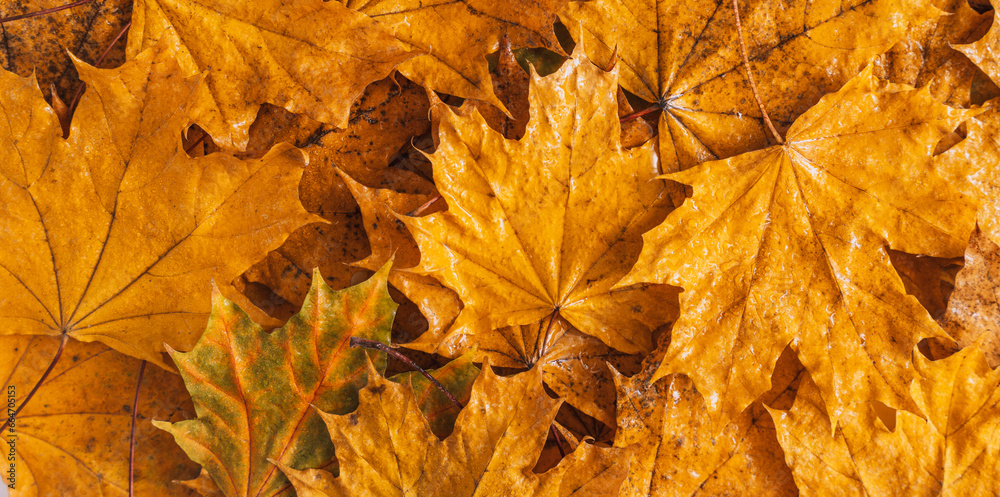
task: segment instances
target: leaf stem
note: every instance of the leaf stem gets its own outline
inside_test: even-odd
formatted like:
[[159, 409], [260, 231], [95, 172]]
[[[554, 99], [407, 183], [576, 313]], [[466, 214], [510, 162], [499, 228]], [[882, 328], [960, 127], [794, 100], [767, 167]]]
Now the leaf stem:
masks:
[[373, 340], [370, 340], [357, 337], [351, 337], [349, 345], [353, 348], [359, 347], [380, 350], [402, 361], [417, 371], [429, 380], [433, 384], [454, 404], [460, 409], [464, 406], [434, 377], [407, 357], [394, 348], [384, 343]]
[[0, 432], [6, 431], [11, 419], [16, 419], [19, 414], [33, 397], [42, 384], [53, 370], [55, 366], [60, 358], [63, 351], [68, 340], [68, 334], [62, 333], [62, 340], [50, 364], [21, 404], [12, 415], [7, 418], [2, 427], [0, 427]]
[[620, 123], [622, 123], [634, 120], [640, 117], [654, 112], [662, 108], [657, 104], [654, 105], [620, 118]]
[[785, 143], [775, 128], [761, 99], [752, 73], [748, 58], [746, 45], [744, 40], [739, 12], [738, 0], [733, 0], [733, 4], [734, 10], [740, 49], [744, 67], [746, 71], [753, 95], [762, 113], [764, 119], [769, 129], [779, 145]]
[[137, 411], [141, 384], [143, 377], [147, 361], [143, 360], [140, 366], [136, 387], [132, 411], [131, 429], [129, 445], [129, 477], [128, 496], [133, 497], [134, 481], [134, 464], [135, 442], [135, 436], [137, 420]]
[[81, 0], [68, 4], [30, 13], [12, 16], [0, 19], [0, 24], [23, 19], [36, 17], [75, 7], [81, 5], [89, 3], [94, 0]]

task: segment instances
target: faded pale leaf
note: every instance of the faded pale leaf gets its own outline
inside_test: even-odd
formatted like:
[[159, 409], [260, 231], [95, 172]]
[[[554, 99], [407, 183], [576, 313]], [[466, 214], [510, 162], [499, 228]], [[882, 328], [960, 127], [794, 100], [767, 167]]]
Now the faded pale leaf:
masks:
[[938, 140], [973, 112], [948, 108], [932, 99], [927, 91], [880, 82], [869, 67], [837, 93], [825, 97], [790, 127], [786, 143], [667, 176], [694, 187], [694, 194], [660, 226], [644, 235], [643, 252], [633, 270], [621, 283], [662, 282], [682, 286], [681, 316], [673, 328], [673, 338], [656, 378], [675, 372], [687, 374], [704, 395], [710, 410], [723, 421], [733, 418], [770, 387], [770, 377], [779, 354], [789, 343], [820, 388], [833, 420], [851, 403], [877, 401], [896, 408], [914, 409], [906, 387], [913, 375], [910, 358], [913, 347], [921, 338], [945, 335], [913, 297], [907, 295], [883, 248], [942, 257], [959, 256], [974, 225], [975, 205], [955, 189], [932, 166], [932, 152]]
[[[213, 314], [203, 335], [191, 351], [170, 353], [193, 397], [199, 419], [155, 425], [169, 432], [190, 457], [206, 469], [225, 496], [293, 495], [292, 487], [282, 473], [267, 460], [276, 460], [293, 467], [308, 468], [331, 465], [334, 448], [314, 407], [330, 412], [346, 413], [356, 409], [358, 391], [368, 379], [366, 350], [348, 347], [352, 336], [387, 343], [396, 306], [387, 293], [388, 265], [367, 281], [344, 290], [332, 291], [317, 272], [301, 310], [280, 329], [267, 333], [237, 306], [217, 293], [213, 295]], [[376, 353], [378, 368], [385, 369], [385, 354]]]
[[663, 193], [662, 182], [650, 181], [658, 174], [651, 144], [626, 151], [621, 148], [617, 115], [615, 72], [604, 72], [594, 66], [579, 52], [550, 77], [533, 77], [530, 98], [532, 113], [525, 135], [520, 141], [507, 140], [490, 128], [476, 111], [468, 118], [443, 111], [439, 128], [442, 143], [431, 156], [436, 184], [450, 210], [420, 218], [403, 218], [420, 247], [421, 263], [414, 271], [433, 276], [458, 293], [465, 305], [448, 334], [475, 335], [504, 327], [535, 324], [556, 311], [578, 329], [627, 354], [652, 350], [651, 329], [674, 319], [673, 287], [642, 284], [619, 290], [610, 290], [636, 257], [642, 244], [639, 234], [656, 223], [670, 205]]
[[266, 0], [251, 2], [219, 0], [204, 3], [193, 0], [140, 0], [134, 6], [126, 54], [131, 58], [164, 37], [177, 47], [179, 62], [185, 76], [205, 73], [206, 89], [198, 94], [198, 104], [193, 110], [196, 121], [211, 135], [216, 143], [228, 148], [244, 149], [248, 140], [248, 129], [260, 105], [267, 102], [342, 128], [347, 126], [350, 106], [369, 83], [384, 78], [401, 62], [416, 54], [370, 19], [337, 3], [318, 0]]
[[508, 0], [500, 2], [489, 0], [342, 0], [345, 5], [365, 14], [407, 46], [425, 53], [400, 65], [399, 71], [408, 78], [429, 89], [456, 96], [484, 100], [502, 109], [503, 105], [495, 95], [485, 56], [499, 49], [501, 38], [506, 35], [514, 47], [544, 47], [561, 53], [553, 28], [557, 13], [566, 5], [566, 0]]
[[163, 45], [158, 45], [116, 70], [98, 70], [81, 63], [78, 68], [89, 87], [75, 114], [69, 139], [65, 141], [51, 109], [45, 104], [33, 80], [0, 73], [5, 92], [4, 117], [11, 125], [0, 134], [0, 209], [5, 239], [0, 254], [0, 287], [5, 289], [0, 299], [3, 334], [66, 334], [83, 341], [100, 341], [124, 353], [167, 367], [161, 354], [165, 342], [177, 348], [191, 348], [208, 318], [210, 283], [213, 279], [228, 294], [239, 296], [227, 284], [286, 238], [291, 231], [313, 219], [300, 205], [296, 193], [302, 165], [302, 155], [287, 145], [278, 146], [260, 160], [242, 161], [219, 155], [192, 159], [182, 150], [180, 134], [188, 122], [184, 112], [199, 85], [181, 77], [177, 63]]
[[[0, 371], [5, 395], [13, 394], [16, 406], [25, 406], [16, 418], [12, 436], [6, 427], [2, 435], [4, 459], [4, 487], [9, 483], [7, 469], [11, 463], [15, 465], [14, 487], [6, 489], [14, 497], [69, 495], [83, 497], [127, 496], [129, 484], [129, 445], [134, 397], [141, 362], [97, 343], [68, 342], [59, 361], [28, 404], [24, 404], [26, 397], [49, 365], [60, 341], [57, 337], [15, 335], [0, 337]], [[139, 495], [195, 495], [172, 481], [194, 477], [198, 470], [168, 435], [150, 425], [150, 419], [178, 421], [193, 416], [192, 406], [180, 378], [159, 368], [147, 367], [143, 377], [138, 407], [134, 463], [135, 492]], [[17, 460], [7, 462], [11, 439]]]
[[[592, 59], [605, 68], [614, 52], [619, 60], [622, 87], [646, 101], [657, 103], [664, 110], [659, 122], [659, 150], [664, 173], [682, 170], [708, 160], [722, 159], [765, 146], [768, 133], [749, 87], [742, 62], [731, 0], [599, 0], [587, 2], [571, 2], [561, 17], [575, 39], [583, 43]], [[751, 67], [757, 78], [759, 91], [770, 115], [782, 129], [828, 92], [834, 92], [855, 75], [872, 57], [887, 50], [907, 33], [908, 28], [941, 14], [924, 0], [783, 1], [741, 0], [740, 11]]]
[[298, 471], [282, 466], [301, 496], [351, 496], [356, 495], [409, 496], [580, 495], [605, 495], [618, 487], [627, 470], [621, 460], [624, 449], [601, 448], [584, 443], [553, 469], [540, 475], [531, 472], [560, 402], [549, 398], [542, 388], [541, 373], [536, 369], [507, 378], [498, 377], [487, 366], [475, 382], [470, 402], [460, 413], [453, 433], [441, 442], [435, 437], [417, 407], [411, 390], [383, 379], [373, 372], [371, 382], [361, 393], [361, 403], [357, 411], [348, 415], [322, 414], [336, 446], [340, 469], [339, 478], [320, 470]]
[[983, 234], [977, 231], [973, 236], [966, 250], [965, 265], [956, 278], [956, 287], [948, 304], [948, 308], [942, 319], [942, 327], [963, 347], [974, 346], [980, 348], [993, 368], [1000, 366], [1000, 248]]
[[810, 380], [803, 381], [794, 404], [789, 411], [771, 410], [779, 438], [802, 495], [885, 496], [950, 496], [995, 495], [1000, 476], [1000, 370], [990, 371], [981, 352], [974, 348], [967, 348], [945, 359], [931, 362], [916, 354], [915, 364], [918, 374], [911, 385], [911, 393], [927, 420], [905, 411], [896, 412], [895, 429], [890, 432], [868, 404], [859, 404], [842, 413], [841, 424], [832, 432], [818, 390]]

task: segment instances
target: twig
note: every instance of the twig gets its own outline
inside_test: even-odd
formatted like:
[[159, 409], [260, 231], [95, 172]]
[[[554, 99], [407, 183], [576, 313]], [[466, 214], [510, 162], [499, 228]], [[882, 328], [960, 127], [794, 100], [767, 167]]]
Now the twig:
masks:
[[[98, 67], [116, 43], [118, 42], [131, 26], [131, 20], [124, 27], [106, 48], [94, 65], [94, 67]], [[69, 114], [72, 116], [75, 112], [75, 108], [85, 86], [85, 84], [81, 82], [78, 86], [69, 106]]]
[[132, 411], [131, 429], [129, 447], [129, 476], [128, 497], [134, 497], [133, 491], [134, 487], [134, 464], [135, 442], [135, 436], [137, 420], [137, 410], [141, 384], [144, 372], [147, 363], [144, 359], [140, 365]]
[[21, 404], [12, 415], [7, 418], [2, 427], [0, 427], [0, 432], [5, 431], [9, 425], [11, 419], [16, 419], [18, 415], [29, 402], [46, 379], [53, 370], [59, 359], [64, 349], [69, 337], [65, 332], [62, 336], [62, 340], [50, 364]]
[[746, 71], [753, 95], [762, 113], [764, 119], [771, 132], [779, 144], [785, 143], [774, 126], [760, 97], [750, 66], [745, 43], [742, 31], [742, 27], [739, 14], [738, 0], [733, 0], [734, 10], [741, 54], [743, 60], [743, 64]]
[[460, 409], [464, 407], [439, 381], [407, 357], [399, 352], [394, 348], [384, 343], [352, 336], [350, 340], [350, 346], [353, 348], [359, 347], [380, 350], [402, 361], [411, 367], [415, 369], [432, 383]]
[[202, 134], [197, 140], [192, 143], [185, 149], [185, 153], [190, 154], [192, 150], [204, 141], [208, 135], [203, 129]]
[[30, 13], [12, 16], [0, 19], [0, 24], [23, 19], [36, 17], [75, 7], [84, 4], [89, 3], [94, 0], [81, 0], [68, 4]]
[[566, 454], [565, 450], [561, 442], [561, 439], [555, 427], [554, 423], [550, 425], [550, 429], [553, 436], [554, 440], [561, 455], [564, 458]]

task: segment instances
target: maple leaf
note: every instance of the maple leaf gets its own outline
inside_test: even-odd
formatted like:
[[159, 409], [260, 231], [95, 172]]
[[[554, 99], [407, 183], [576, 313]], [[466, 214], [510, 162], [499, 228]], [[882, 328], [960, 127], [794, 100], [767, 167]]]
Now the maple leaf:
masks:
[[[409, 385], [413, 392], [416, 404], [431, 430], [440, 440], [452, 433], [460, 408], [443, 392], [421, 373], [416, 371], [410, 371], [391, 376], [390, 381], [404, 385]], [[470, 400], [474, 383], [481, 371], [472, 362], [473, 354], [465, 354], [441, 367], [427, 372], [463, 405], [467, 405]]]
[[[345, 173], [338, 170], [338, 174], [358, 204], [364, 221], [364, 225], [372, 250], [369, 256], [352, 264], [356, 266], [373, 270], [393, 259], [393, 268], [389, 276], [390, 283], [416, 304], [428, 322], [428, 329], [414, 342], [406, 343], [406, 347], [431, 353], [440, 350], [444, 355], [455, 357], [469, 350], [455, 345], [443, 346], [442, 338], [459, 313], [461, 305], [457, 295], [432, 277], [405, 271], [419, 263], [420, 254], [416, 244], [406, 227], [399, 219], [402, 214], [427, 206], [432, 197], [426, 194], [408, 194], [386, 189], [369, 188], [355, 181]], [[431, 204], [426, 210], [427, 214], [440, 210]]]
[[167, 367], [161, 355], [164, 341], [182, 349], [192, 346], [207, 317], [210, 279], [225, 285], [285, 238], [289, 232], [312, 219], [295, 197], [302, 162], [301, 155], [285, 144], [258, 161], [242, 161], [218, 155], [191, 160], [180, 146], [180, 133], [188, 122], [183, 111], [199, 85], [179, 77], [177, 64], [163, 45], [158, 45], [116, 70], [97, 70], [81, 63], [77, 66], [89, 89], [79, 104], [69, 140], [62, 140], [60, 127], [33, 81], [4, 72], [0, 76], [9, 102], [2, 111], [11, 126], [4, 128], [0, 188], [6, 242], [0, 254], [0, 286], [7, 289], [0, 299], [0, 313], [5, 323], [3, 334], [65, 334], [83, 341], [98, 340], [126, 354]]
[[[351, 336], [387, 343], [396, 306], [386, 291], [387, 265], [366, 282], [341, 291], [332, 291], [317, 272], [301, 310], [281, 328], [268, 334], [235, 304], [218, 293], [213, 294], [213, 312], [204, 334], [190, 352], [170, 352], [193, 398], [199, 419], [155, 425], [170, 432], [190, 457], [208, 470], [225, 496], [291, 494], [287, 479], [268, 460], [277, 460], [294, 467], [315, 467], [332, 463], [333, 447], [313, 406], [331, 412], [348, 413], [357, 407], [357, 391], [367, 382], [366, 351], [347, 347]], [[376, 364], [384, 371], [385, 355], [376, 353]]]
[[915, 255], [889, 249], [888, 254], [890, 261], [900, 277], [907, 294], [913, 295], [934, 319], [938, 319], [944, 314], [950, 293], [954, 288], [955, 275], [961, 268], [961, 258], [940, 258]]
[[[957, 45], [953, 48], [963, 53], [973, 62], [986, 73], [995, 84], [1000, 84], [1000, 57], [995, 53], [1000, 43], [1000, 32], [996, 23], [998, 16], [995, 5], [994, 5], [993, 22], [989, 29], [983, 37], [975, 42], [964, 45]], [[994, 1], [990, 0], [991, 5]]]
[[453, 496], [490, 495], [605, 495], [617, 488], [626, 472], [620, 456], [627, 451], [583, 444], [554, 469], [540, 475], [530, 472], [561, 402], [549, 398], [543, 389], [540, 370], [536, 369], [507, 378], [499, 377], [485, 366], [473, 387], [470, 403], [459, 414], [454, 433], [442, 442], [437, 439], [414, 404], [415, 400], [410, 390], [385, 380], [372, 369], [370, 384], [362, 390], [359, 410], [348, 415], [321, 414], [336, 445], [341, 470], [338, 478], [319, 470], [298, 471], [281, 465], [301, 496], [373, 495]]
[[126, 51], [129, 57], [165, 38], [178, 47], [178, 59], [184, 74], [189, 76], [206, 72], [206, 92], [199, 93], [199, 104], [193, 109], [195, 121], [204, 127], [218, 144], [243, 150], [248, 140], [247, 130], [261, 103], [268, 102], [340, 127], [346, 127], [351, 104], [369, 83], [386, 77], [397, 64], [415, 55], [407, 46], [376, 26], [372, 20], [337, 3], [318, 0], [272, 1], [247, 3], [231, 0], [218, 0], [207, 3], [191, 0], [143, 0], [135, 3]]
[[[104, 63], [111, 66], [119, 66], [125, 57], [120, 45], [108, 49], [112, 42], [124, 29], [129, 19], [121, 13], [132, 7], [130, 0], [108, 0], [100, 2], [89, 2], [45, 15], [25, 18], [3, 24], [4, 43], [0, 47], [0, 63], [5, 69], [23, 76], [34, 75], [43, 89], [53, 88], [64, 97], [72, 97], [80, 85], [74, 65], [66, 50], [70, 46], [74, 54], [82, 60], [97, 61], [103, 58]], [[18, 0], [4, 2], [0, 7], [0, 17], [31, 14], [37, 12], [66, 5], [66, 0]]]
[[797, 495], [790, 471], [782, 462], [783, 455], [769, 417], [761, 404], [757, 401], [717, 434], [704, 401], [689, 379], [681, 375], [671, 375], [656, 381], [652, 380], [658, 361], [655, 354], [646, 360], [640, 373], [628, 379], [615, 370], [613, 374], [618, 396], [617, 430], [614, 445], [618, 447], [633, 447], [628, 474], [618, 495], [622, 497], [633, 496], [688, 496], [735, 495], [788, 496]]
[[881, 63], [886, 72], [878, 75], [893, 82], [902, 83], [917, 87], [929, 85], [931, 94], [938, 100], [953, 106], [969, 107], [971, 100], [971, 89], [973, 78], [979, 71], [970, 60], [952, 47], [957, 44], [966, 43], [982, 37], [991, 23], [990, 14], [977, 12], [964, 0], [932, 0], [933, 6], [947, 14], [914, 25], [909, 34], [885, 54]]
[[[644, 100], [655, 103], [664, 110], [659, 121], [659, 151], [664, 172], [678, 171], [705, 161], [724, 158], [765, 146], [767, 130], [749, 87], [741, 59], [732, 2], [728, 0], [601, 0], [586, 2], [572, 2], [560, 16], [575, 39], [586, 44], [589, 57], [605, 68], [614, 53], [619, 62], [622, 87]], [[758, 88], [772, 119], [788, 124], [826, 93], [836, 91], [875, 55], [880, 54], [902, 39], [909, 27], [940, 15], [937, 10], [920, 0], [857, 0], [845, 3], [832, 2], [748, 0], [740, 3], [751, 69], [756, 75], [766, 74], [769, 83]]]
[[463, 339], [447, 335], [447, 330], [459, 313], [461, 305], [456, 294], [431, 277], [405, 271], [419, 261], [419, 251], [408, 230], [398, 219], [403, 213], [427, 204], [429, 196], [405, 194], [386, 189], [369, 189], [341, 172], [344, 182], [351, 190], [361, 209], [373, 254], [355, 264], [372, 270], [394, 257], [394, 269], [390, 272], [389, 281], [415, 303], [428, 320], [429, 328], [413, 341], [401, 345], [411, 349], [453, 356], [472, 352], [478, 362], [488, 361], [498, 367], [529, 369], [538, 363], [542, 369], [546, 384], [570, 404], [610, 425], [614, 424], [614, 396], [613, 383], [605, 362], [609, 361], [620, 370], [635, 371], [638, 361], [635, 357], [610, 348], [594, 338], [569, 329], [565, 321], [558, 317], [552, 326], [544, 323], [497, 329]]
[[1000, 370], [990, 371], [983, 354], [975, 348], [966, 348], [950, 357], [932, 363], [916, 352], [914, 361], [918, 374], [910, 386], [912, 396], [928, 419], [903, 411], [895, 412], [895, 429], [889, 430], [870, 405], [859, 404], [846, 411], [836, 431], [831, 431], [818, 388], [809, 380], [803, 381], [792, 408], [787, 411], [771, 410], [781, 444], [802, 495], [828, 495], [831, 489], [838, 489], [838, 495], [935, 496], [989, 495], [995, 493], [999, 474], [1000, 439], [996, 436], [1000, 427]]
[[870, 66], [838, 92], [825, 97], [789, 127], [786, 144], [703, 165], [666, 177], [694, 186], [694, 196], [669, 215], [662, 225], [644, 235], [643, 251], [632, 272], [619, 283], [665, 282], [683, 287], [680, 316], [672, 331], [672, 340], [656, 379], [670, 373], [686, 373], [704, 394], [709, 407], [721, 421], [733, 417], [769, 388], [770, 376], [779, 354], [789, 342], [818, 385], [833, 420], [850, 403], [877, 400], [895, 408], [914, 409], [905, 387], [912, 376], [910, 353], [921, 338], [945, 335], [913, 298], [906, 294], [882, 247], [949, 258], [960, 254], [973, 227], [975, 205], [949, 185], [931, 165], [933, 149], [938, 140], [975, 111], [954, 110], [932, 100], [928, 92], [877, 80]]
[[450, 210], [420, 218], [402, 218], [419, 245], [422, 260], [414, 272], [431, 275], [458, 293], [465, 305], [445, 340], [474, 340], [475, 335], [499, 328], [537, 323], [554, 312], [567, 319], [574, 327], [627, 354], [652, 350], [651, 329], [672, 319], [673, 309], [669, 303], [676, 290], [666, 286], [640, 285], [614, 291], [610, 290], [637, 254], [641, 244], [638, 234], [656, 223], [669, 203], [659, 182], [650, 182], [658, 174], [651, 144], [627, 151], [621, 149], [615, 99], [616, 73], [595, 68], [578, 50], [556, 73], [543, 78], [533, 77], [530, 97], [532, 112], [523, 140], [507, 140], [491, 129], [477, 112], [466, 118], [444, 111], [439, 125], [440, 145], [431, 158], [436, 184]]
[[[304, 145], [309, 158], [300, 186], [300, 197], [306, 209], [330, 221], [305, 226], [292, 233], [283, 245], [243, 274], [247, 281], [262, 284], [287, 301], [298, 306], [309, 288], [311, 268], [319, 268], [329, 284], [337, 288], [344, 288], [357, 281], [363, 271], [349, 265], [378, 247], [366, 240], [360, 214], [351, 192], [336, 171], [341, 170], [365, 184], [375, 186], [390, 186], [413, 192], [433, 191], [433, 185], [416, 174], [389, 166], [389, 159], [410, 142], [411, 138], [427, 131], [431, 125], [427, 119], [428, 103], [423, 89], [397, 76], [399, 83], [390, 78], [371, 84], [354, 104], [347, 129], [327, 133], [320, 123], [289, 114], [282, 109], [271, 108], [266, 115], [259, 115], [251, 129], [248, 153], [259, 154], [275, 144], [286, 141]], [[388, 256], [377, 264], [365, 266], [373, 271], [388, 261]], [[309, 144], [320, 133], [322, 137], [315, 146]], [[397, 258], [394, 267], [404, 262]]]
[[[950, 149], [936, 157], [934, 167], [944, 172], [949, 183], [970, 197], [977, 200], [980, 204], [977, 221], [980, 228], [995, 244], [1000, 244], [1000, 110], [994, 105], [987, 107], [986, 111], [967, 122], [967, 138]], [[1000, 103], [994, 99], [993, 104]]]
[[429, 2], [420, 0], [341, 0], [346, 5], [368, 16], [406, 45], [426, 53], [401, 64], [398, 69], [404, 76], [429, 89], [465, 98], [474, 98], [485, 101], [505, 111], [504, 104], [493, 94], [493, 87], [485, 56], [499, 49], [502, 36], [508, 37], [512, 45], [522, 47], [539, 46], [562, 53], [553, 28], [557, 13], [566, 5], [566, 0], [510, 0], [503, 2], [487, 0], [434, 0]]
[[[133, 407], [131, 393], [135, 391], [141, 362], [100, 344], [70, 341], [62, 351], [63, 357], [35, 394], [46, 401], [23, 404], [29, 392], [49, 365], [60, 341], [54, 337], [17, 335], [4, 337], [0, 355], [0, 378], [4, 378], [5, 392], [22, 411], [17, 414], [14, 428], [3, 430], [5, 460], [11, 449], [16, 458], [4, 464], [5, 473], [10, 463], [15, 467], [14, 482], [8, 481], [9, 474], [5, 474], [4, 486], [12, 482], [11, 495], [16, 497], [60, 495], [91, 497], [129, 494], [129, 448]], [[135, 491], [141, 494], [186, 495], [172, 480], [191, 478], [198, 468], [187, 459], [170, 437], [150, 424], [150, 418], [179, 420], [194, 414], [179, 377], [158, 368], [147, 368], [143, 377], [144, 388], [138, 402], [134, 465]]]
[[942, 327], [963, 347], [974, 346], [982, 350], [993, 367], [1000, 366], [1000, 248], [983, 234], [977, 231], [973, 236], [966, 250], [965, 266], [956, 277], [955, 291], [951, 295], [946, 312], [942, 319]]

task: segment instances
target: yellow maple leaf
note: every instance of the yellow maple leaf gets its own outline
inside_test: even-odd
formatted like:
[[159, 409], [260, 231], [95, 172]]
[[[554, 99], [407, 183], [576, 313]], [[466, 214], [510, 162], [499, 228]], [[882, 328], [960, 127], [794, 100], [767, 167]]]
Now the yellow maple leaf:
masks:
[[927, 420], [905, 411], [895, 412], [895, 427], [888, 428], [870, 405], [859, 404], [846, 411], [838, 428], [831, 432], [820, 394], [814, 383], [807, 379], [802, 382], [793, 406], [787, 411], [771, 410], [787, 463], [791, 468], [802, 495], [883, 496], [964, 496], [995, 495], [1000, 476], [1000, 370], [991, 371], [982, 353], [973, 347], [965, 349], [948, 358], [932, 362], [915, 353], [917, 374], [910, 386], [912, 396]]
[[164, 342], [183, 350], [193, 345], [208, 317], [212, 279], [223, 289], [250, 264], [281, 243], [291, 230], [314, 219], [301, 207], [296, 194], [302, 163], [301, 154], [287, 145], [277, 147], [259, 161], [241, 161], [221, 155], [190, 159], [182, 148], [180, 134], [188, 122], [184, 112], [199, 84], [182, 78], [176, 62], [164, 45], [157, 45], [118, 69], [105, 71], [77, 64], [89, 89], [76, 112], [69, 140], [64, 140], [58, 123], [32, 80], [0, 72], [7, 97], [17, 104], [3, 106], [4, 118], [12, 125], [0, 131], [0, 196], [5, 243], [0, 253], [0, 284], [5, 290], [0, 298], [3, 334], [67, 335], [83, 341], [100, 341], [119, 351], [167, 367], [162, 356]]
[[814, 378], [834, 420], [849, 403], [877, 400], [895, 408], [914, 409], [906, 388], [912, 376], [910, 353], [921, 338], [945, 335], [914, 298], [907, 295], [882, 246], [887, 244], [896, 250], [951, 258], [961, 253], [974, 225], [975, 204], [956, 190], [932, 166], [931, 154], [938, 140], [974, 112], [946, 107], [931, 98], [928, 91], [878, 81], [870, 66], [836, 93], [827, 96], [790, 126], [786, 144], [699, 166], [667, 177], [694, 186], [694, 196], [669, 215], [662, 225], [644, 235], [643, 252], [631, 273], [620, 283], [665, 282], [683, 287], [680, 317], [675, 325], [670, 345], [656, 378], [675, 372], [687, 374], [705, 396], [710, 409], [724, 420], [736, 415], [769, 388], [771, 372], [781, 352], [789, 343]]
[[[762, 147], [766, 142], [767, 129], [748, 85], [739, 50], [732, 0], [598, 0], [586, 2], [571, 2], [561, 17], [576, 39], [585, 42], [590, 57], [604, 67], [615, 53], [620, 64], [622, 86], [637, 96], [664, 109], [659, 121], [659, 149], [664, 172], [681, 170], [705, 161], [724, 158]], [[827, 93], [837, 90], [874, 56], [882, 53], [905, 36], [909, 27], [941, 14], [924, 0], [856, 0], [841, 2], [742, 0], [741, 9], [752, 71], [769, 83], [758, 88], [772, 118], [788, 124]]]
[[247, 144], [249, 127], [262, 103], [268, 102], [345, 128], [351, 105], [369, 83], [386, 77], [397, 64], [417, 54], [366, 17], [338, 3], [319, 0], [277, 0], [246, 2], [222, 0], [206, 3], [190, 0], [140, 0], [134, 7], [127, 49], [129, 58], [164, 38], [177, 47], [180, 66], [186, 76], [206, 72], [206, 85], [192, 111], [196, 121], [211, 134], [216, 144], [242, 150]]
[[360, 392], [360, 406], [354, 413], [339, 416], [321, 413], [336, 447], [340, 468], [339, 478], [320, 470], [295, 470], [277, 462], [302, 496], [465, 496], [522, 495], [566, 496], [607, 495], [619, 486], [626, 470], [622, 456], [626, 450], [582, 444], [556, 467], [541, 475], [531, 471], [561, 401], [548, 398], [542, 386], [540, 369], [536, 369], [507, 378], [499, 377], [485, 366], [473, 387], [469, 403], [458, 416], [453, 433], [443, 441], [437, 440], [417, 406], [411, 390], [383, 378], [370, 367], [370, 384]]
[[618, 447], [632, 447], [628, 474], [618, 497], [641, 497], [744, 495], [779, 497], [798, 495], [790, 472], [783, 463], [781, 449], [775, 436], [773, 425], [764, 407], [758, 402], [749, 407], [720, 432], [716, 432], [703, 399], [690, 380], [682, 375], [671, 375], [656, 381], [651, 380], [658, 362], [653, 354], [644, 364], [641, 372], [629, 378], [615, 372], [614, 379], [618, 395], [617, 429], [614, 445]]
[[467, 118], [444, 111], [439, 125], [440, 145], [431, 158], [437, 187], [449, 207], [448, 211], [420, 218], [402, 218], [420, 247], [421, 261], [415, 272], [432, 275], [457, 292], [465, 305], [445, 340], [473, 340], [475, 335], [508, 326], [535, 324], [556, 312], [576, 328], [625, 353], [649, 352], [652, 348], [651, 328], [670, 321], [675, 313], [670, 303], [677, 290], [665, 286], [642, 284], [619, 290], [610, 290], [637, 255], [641, 245], [639, 234], [653, 225], [669, 205], [661, 182], [653, 181], [658, 171], [651, 144], [625, 151], [620, 144], [616, 100], [616, 72], [605, 72], [591, 64], [579, 49], [555, 74], [542, 78], [533, 76], [530, 98], [532, 113], [522, 140], [508, 140], [490, 128], [477, 111]]
[[477, 98], [504, 109], [503, 103], [495, 96], [485, 56], [499, 48], [502, 37], [507, 36], [515, 47], [540, 46], [562, 53], [553, 28], [557, 13], [565, 6], [567, 0], [509, 0], [501, 2], [490, 0], [341, 0], [346, 5], [368, 16], [406, 45], [426, 53], [401, 64], [398, 70], [408, 78], [429, 89], [466, 98]]
[[[5, 425], [2, 434], [4, 458], [4, 486], [13, 485], [10, 495], [14, 497], [65, 495], [88, 497], [127, 496], [129, 487], [129, 455], [133, 400], [140, 371], [140, 362], [98, 343], [69, 342], [63, 351], [63, 358], [37, 390], [35, 402], [22, 404], [49, 364], [61, 341], [55, 337], [15, 335], [3, 337], [0, 353], [0, 378], [4, 378], [5, 396], [12, 405], [23, 408], [15, 418], [15, 425], [10, 429]], [[190, 461], [168, 435], [152, 426], [150, 419], [180, 420], [193, 415], [194, 410], [179, 376], [157, 368], [146, 368], [142, 377], [143, 387], [136, 410], [138, 418], [135, 436], [134, 473], [138, 475], [135, 484], [135, 492], [152, 495], [195, 495], [178, 488], [172, 481], [197, 475], [197, 465]], [[14, 468], [13, 475], [7, 472], [11, 464]]]

